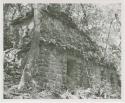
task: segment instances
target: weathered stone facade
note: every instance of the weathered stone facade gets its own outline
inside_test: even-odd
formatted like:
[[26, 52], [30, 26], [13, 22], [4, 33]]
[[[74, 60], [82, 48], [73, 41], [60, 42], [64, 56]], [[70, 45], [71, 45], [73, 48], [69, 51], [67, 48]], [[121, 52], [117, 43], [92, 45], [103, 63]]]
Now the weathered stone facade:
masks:
[[[110, 68], [99, 65], [95, 63], [89, 62], [86, 61], [83, 55], [82, 55], [76, 52], [78, 51], [73, 51], [69, 49], [64, 49], [55, 45], [54, 44], [41, 41], [40, 44], [40, 51], [39, 58], [37, 62], [38, 66], [35, 77], [41, 87], [50, 89], [54, 90], [55, 89], [60, 89], [65, 86], [66, 87], [72, 89], [73, 89], [80, 86], [85, 88], [89, 88], [90, 87], [94, 84], [95, 85], [101, 82], [101, 80], [107, 80], [108, 82], [113, 84], [113, 89], [115, 85], [117, 89], [117, 84], [119, 83], [111, 83], [114, 81], [114, 82], [118, 82], [115, 71], [110, 70]], [[111, 80], [111, 76], [112, 78], [113, 80]], [[97, 81], [94, 81], [95, 80]]]
[[60, 89], [64, 86], [68, 88], [73, 89], [76, 87], [81, 86], [87, 88], [91, 86], [92, 84], [90, 83], [92, 78], [92, 75], [95, 75], [95, 78], [99, 81], [97, 82], [101, 81], [101, 67], [91, 62], [86, 61], [84, 55], [82, 55], [81, 50], [83, 51], [90, 46], [87, 42], [86, 40], [84, 35], [79, 34], [79, 31], [73, 29], [65, 25], [60, 21], [51, 17], [45, 15], [42, 17], [41, 26], [41, 31], [40, 50], [39, 59], [37, 63], [38, 63], [38, 71], [35, 77], [36, 78], [40, 86], [44, 87], [42, 88], [56, 89]]
[[95, 74], [97, 79], [100, 81], [100, 67], [92, 65], [90, 67], [90, 64], [85, 61], [82, 55], [76, 55], [70, 50], [65, 50], [61, 48], [57, 47], [52, 44], [47, 44], [43, 42], [41, 42], [40, 45], [40, 52], [39, 59], [37, 63], [38, 63], [38, 67], [37, 72], [35, 76], [40, 86], [44, 87], [42, 88], [56, 89], [60, 89], [64, 86], [68, 88], [73, 89], [76, 87], [82, 86], [86, 88], [90, 87], [89, 81], [90, 77], [90, 72], [92, 72], [92, 74]]
[[[83, 52], [87, 52], [86, 53], [90, 51], [94, 48], [94, 44], [90, 43], [89, 39], [84, 35], [84, 33], [76, 29], [75, 29], [70, 25], [68, 25], [60, 20], [61, 17], [55, 18], [54, 16], [47, 14], [43, 13], [46, 14], [41, 16], [41, 28], [40, 33], [41, 31], [40, 43], [39, 48], [40, 46], [40, 51], [39, 58], [36, 63], [36, 71], [34, 72], [33, 73], [36, 80], [41, 87], [46, 88], [55, 89], [59, 88], [59, 90], [62, 86], [66, 86], [68, 88], [74, 88], [78, 86], [81, 86], [87, 88], [93, 85], [92, 82], [96, 84], [101, 81], [102, 77], [111, 83], [112, 79], [111, 81], [111, 76], [113, 76], [112, 78], [117, 78], [115, 73], [115, 69], [114, 72], [110, 71], [109, 66], [108, 68], [103, 66], [101, 66], [93, 60], [95, 62], [86, 61], [86, 59], [85, 54], [83, 56]], [[95, 83], [92, 79], [96, 79]], [[33, 21], [31, 21], [32, 25]], [[117, 79], [116, 81], [113, 82], [117, 82]]]

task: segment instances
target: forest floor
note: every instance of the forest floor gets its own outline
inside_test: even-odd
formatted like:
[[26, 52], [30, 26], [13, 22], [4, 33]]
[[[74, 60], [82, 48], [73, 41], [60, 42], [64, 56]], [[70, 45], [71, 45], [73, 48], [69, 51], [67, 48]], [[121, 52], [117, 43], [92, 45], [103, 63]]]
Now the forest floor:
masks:
[[112, 94], [108, 94], [108, 93], [106, 94], [103, 90], [102, 93], [100, 93], [95, 90], [95, 91], [91, 88], [86, 89], [86, 90], [81, 87], [82, 88], [75, 89], [71, 91], [69, 90], [59, 92], [43, 89], [45, 90], [39, 90], [35, 88], [35, 89], [31, 87], [27, 88], [24, 88], [20, 90], [18, 90], [18, 85], [17, 83], [13, 84], [13, 82], [4, 82], [4, 99], [113, 99], [111, 98], [116, 99], [114, 98], [118, 99], [119, 98], [120, 100], [120, 97], [118, 93]]

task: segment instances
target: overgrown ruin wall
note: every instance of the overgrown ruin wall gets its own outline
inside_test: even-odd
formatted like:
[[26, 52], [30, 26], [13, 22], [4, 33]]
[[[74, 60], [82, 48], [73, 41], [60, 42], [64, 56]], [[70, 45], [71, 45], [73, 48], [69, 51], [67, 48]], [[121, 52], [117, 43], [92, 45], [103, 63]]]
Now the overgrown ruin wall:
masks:
[[100, 79], [100, 74], [99, 67], [95, 66], [91, 66], [84, 62], [82, 58], [82, 57], [70, 54], [68, 50], [64, 50], [60, 48], [53, 46], [55, 45], [41, 43], [40, 46], [40, 53], [38, 61], [37, 60], [38, 65], [37, 72], [35, 77], [37, 80], [39, 85], [43, 87], [43, 88], [54, 89], [60, 89], [65, 86], [66, 87], [72, 89], [76, 88], [74, 87], [82, 86], [86, 88], [87, 88], [90, 86], [89, 81], [90, 76], [91, 76], [89, 72], [90, 71], [93, 73], [91, 74], [96, 74], [96, 77], [99, 81]]
[[66, 72], [66, 66], [67, 68], [66, 62], [67, 62], [64, 54], [60, 54], [55, 50], [57, 49], [50, 46], [51, 45], [45, 46], [46, 45], [41, 45], [40, 48], [40, 53], [38, 63], [38, 72], [36, 76], [38, 76], [35, 78], [40, 80], [37, 80], [39, 84], [40, 85], [44, 88], [51, 88], [55, 89], [56, 88], [60, 88], [65, 80], [64, 79]]
[[[101, 72], [104, 68], [95, 64], [87, 62], [84, 57], [84, 56], [79, 53], [77, 54], [79, 55], [75, 55], [75, 53], [70, 50], [66, 49], [62, 49], [64, 45], [66, 47], [68, 47], [69, 46], [75, 49], [80, 50], [80, 49], [84, 51], [87, 48], [92, 48], [88, 46], [90, 45], [85, 41], [85, 35], [81, 35], [75, 30], [65, 25], [60, 21], [50, 17], [43, 15], [46, 17], [42, 17], [41, 26], [41, 38], [42, 38], [44, 42], [40, 42], [40, 51], [39, 58], [37, 62], [37, 70], [35, 74], [34, 72], [34, 78], [38, 80], [35, 80], [39, 82], [37, 83], [44, 88], [50, 88], [55, 89], [60, 88], [63, 86], [65, 86], [69, 88], [74, 88], [78, 86], [82, 86], [86, 88], [90, 87], [92, 84], [92, 80], [94, 84], [96, 84], [101, 81], [102, 76]], [[112, 73], [110, 73], [108, 69], [105, 70], [108, 70], [104, 72], [105, 76], [108, 81], [110, 81], [110, 76], [111, 78]], [[61, 46], [62, 47], [56, 46], [56, 45], [56, 44]]]

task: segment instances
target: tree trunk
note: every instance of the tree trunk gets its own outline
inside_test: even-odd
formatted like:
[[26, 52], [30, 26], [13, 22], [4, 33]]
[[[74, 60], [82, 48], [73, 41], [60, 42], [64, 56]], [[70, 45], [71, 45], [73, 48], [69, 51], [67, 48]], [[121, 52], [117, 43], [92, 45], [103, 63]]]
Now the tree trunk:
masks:
[[35, 68], [36, 61], [39, 55], [39, 45], [40, 31], [40, 22], [39, 15], [40, 17], [39, 9], [39, 5], [37, 4], [35, 4], [33, 8], [34, 8], [34, 30], [33, 34], [32, 39], [31, 47], [26, 57], [25, 62], [26, 62], [24, 66], [21, 67], [24, 67], [21, 79], [19, 84], [18, 89], [20, 89], [25, 86], [27, 86], [27, 83], [29, 86], [29, 82], [32, 83], [33, 83], [34, 80], [33, 79], [32, 74], [35, 70], [36, 66]]

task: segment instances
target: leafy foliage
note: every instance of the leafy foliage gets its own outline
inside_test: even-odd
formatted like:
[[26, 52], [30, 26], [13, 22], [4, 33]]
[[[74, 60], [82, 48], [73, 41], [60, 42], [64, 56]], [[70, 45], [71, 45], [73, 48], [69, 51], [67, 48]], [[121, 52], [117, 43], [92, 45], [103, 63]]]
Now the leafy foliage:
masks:
[[[120, 78], [120, 73], [121, 69], [120, 65], [121, 59], [121, 17], [120, 4], [97, 5], [95, 4], [40, 4], [41, 6], [40, 12], [41, 12], [40, 18], [42, 23], [40, 23], [41, 27], [40, 41], [44, 43], [51, 44], [57, 47], [63, 48], [65, 50], [71, 50], [77, 52], [85, 58], [87, 62], [94, 62], [98, 65], [102, 65], [108, 67], [113, 70], [114, 67], [117, 72]], [[18, 81], [21, 76], [27, 52], [30, 50], [32, 43], [34, 27], [33, 20], [34, 15], [33, 10], [33, 4], [5, 4], [4, 7], [4, 53], [5, 51], [4, 60], [4, 69], [5, 83], [7, 87], [4, 88], [7, 89], [11, 87], [11, 91], [16, 93], [7, 93], [12, 95], [5, 94], [6, 98], [64, 98], [69, 99], [78, 98], [82, 99], [91, 98], [120, 98], [120, 90], [118, 90], [113, 93], [112, 90], [111, 83], [106, 81], [102, 81], [98, 84], [92, 86], [91, 88], [85, 89], [83, 87], [77, 88], [73, 91], [68, 90], [64, 93], [57, 93], [58, 97], [55, 96], [54, 92], [50, 91], [35, 91], [37, 92], [22, 94], [24, 93], [17, 93], [17, 96], [15, 96], [17, 91], [17, 87], [11, 86], [18, 84]], [[10, 85], [7, 83], [8, 81]]]

